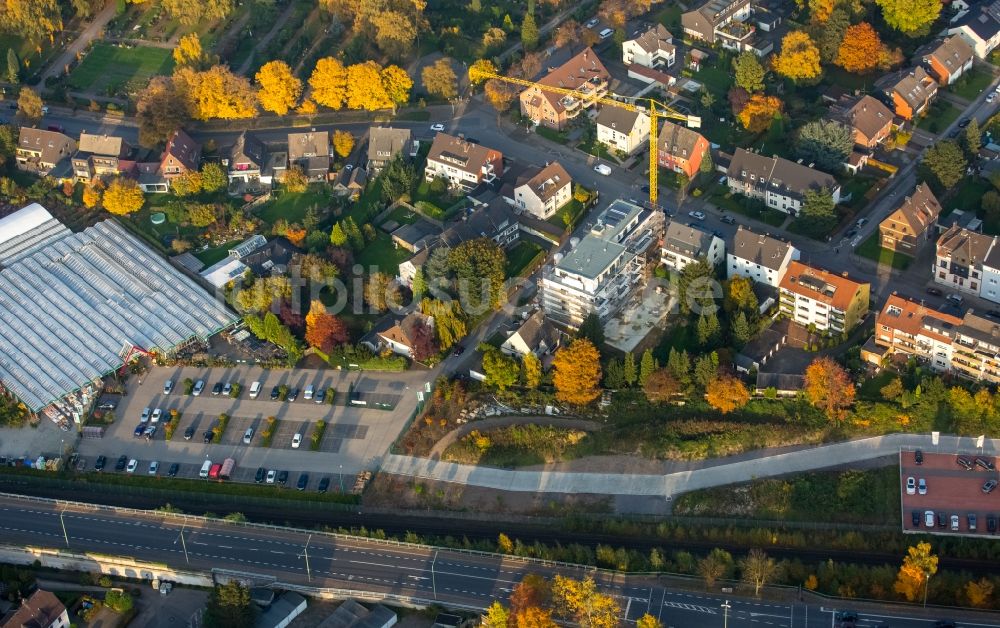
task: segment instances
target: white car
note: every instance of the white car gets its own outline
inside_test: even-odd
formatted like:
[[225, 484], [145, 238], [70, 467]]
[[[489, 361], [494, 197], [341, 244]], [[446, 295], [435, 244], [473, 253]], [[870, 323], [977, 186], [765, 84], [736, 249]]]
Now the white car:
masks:
[[610, 167], [606, 164], [599, 164], [594, 167], [594, 171], [604, 176], [610, 176], [612, 171]]
[[997, 93], [998, 92], [992, 92], [987, 96], [986, 101], [987, 103], [991, 103], [995, 100]]
[[166, 395], [171, 394], [172, 390], [173, 390], [174, 384], [173, 380], [167, 380], [164, 384], [163, 394]]
[[200, 396], [205, 387], [205, 382], [202, 380], [198, 380], [195, 384], [191, 393], [195, 396]]
[[923, 478], [919, 478], [917, 490], [919, 495], [926, 495], [928, 491], [927, 486], [926, 480]]
[[688, 213], [689, 217], [693, 218], [700, 221], [704, 221], [706, 217], [704, 213], [700, 211], [692, 211]]
[[252, 440], [254, 433], [254, 428], [250, 426], [245, 432], [243, 438], [243, 444], [250, 444]]
[[153, 461], [149, 463], [148, 475], [156, 475], [158, 471], [159, 465], [158, 461]]
[[131, 459], [128, 464], [126, 468], [126, 473], [134, 473], [138, 465], [138, 461], [135, 459]]
[[140, 421], [144, 423], [148, 422], [153, 409], [146, 407], [141, 414]]
[[151, 423], [158, 423], [162, 416], [162, 410], [158, 408], [153, 410], [151, 417]]
[[916, 495], [916, 481], [914, 477], [911, 476], [906, 479], [906, 495]]
[[588, 28], [592, 28], [596, 26], [600, 23], [600, 19], [595, 17], [589, 20], [585, 23], [585, 27]]
[[301, 433], [297, 433], [293, 436], [292, 443], [292, 448], [299, 448], [303, 438]]
[[266, 480], [265, 480], [267, 484], [274, 484], [276, 477], [276, 470], [272, 469], [267, 471]]
[[935, 516], [933, 511], [927, 510], [924, 514], [924, 523], [927, 528], [933, 528], [935, 523]]
[[440, 123], [436, 123], [432, 125], [431, 124], [430, 129], [433, 131], [439, 132], [443, 132], [445, 129], [444, 125]]

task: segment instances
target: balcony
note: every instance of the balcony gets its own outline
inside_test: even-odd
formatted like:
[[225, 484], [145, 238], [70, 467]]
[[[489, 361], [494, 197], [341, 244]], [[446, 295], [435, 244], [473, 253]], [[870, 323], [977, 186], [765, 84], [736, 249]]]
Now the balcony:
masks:
[[739, 47], [746, 44], [755, 32], [756, 27], [752, 25], [737, 21], [733, 21], [716, 28], [716, 35], [723, 39], [722, 43], [723, 47]]

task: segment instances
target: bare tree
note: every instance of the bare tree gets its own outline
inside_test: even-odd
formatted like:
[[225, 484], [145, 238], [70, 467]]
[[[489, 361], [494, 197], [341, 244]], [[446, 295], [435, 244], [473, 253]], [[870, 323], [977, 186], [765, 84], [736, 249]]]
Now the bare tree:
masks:
[[754, 586], [754, 595], [758, 596], [760, 590], [767, 582], [773, 578], [777, 570], [777, 566], [774, 561], [761, 549], [755, 548], [750, 550], [747, 556], [741, 563], [741, 568], [743, 579]]

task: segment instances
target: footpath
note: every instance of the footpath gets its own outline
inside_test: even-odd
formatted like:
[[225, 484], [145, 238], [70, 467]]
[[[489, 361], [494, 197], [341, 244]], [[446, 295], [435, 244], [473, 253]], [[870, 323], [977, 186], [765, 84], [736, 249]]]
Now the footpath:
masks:
[[[895, 455], [902, 449], [922, 448], [929, 451], [978, 453], [975, 437], [941, 436], [938, 446], [932, 445], [930, 434], [891, 434], [776, 454], [766, 451], [759, 452], [758, 457], [707, 467], [662, 474], [628, 474], [554, 471], [527, 471], [466, 465], [410, 456], [388, 455], [382, 461], [380, 471], [401, 476], [516, 492], [645, 496], [658, 496], [667, 499], [689, 491], [751, 481], [756, 479], [810, 471]], [[986, 439], [983, 452], [996, 454], [1000, 449], [1000, 439]]]

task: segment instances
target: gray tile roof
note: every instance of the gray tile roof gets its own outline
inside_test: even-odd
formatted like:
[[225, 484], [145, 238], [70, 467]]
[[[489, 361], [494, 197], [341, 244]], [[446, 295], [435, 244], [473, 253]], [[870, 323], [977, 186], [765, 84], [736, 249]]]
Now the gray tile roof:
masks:
[[807, 190], [824, 188], [834, 190], [838, 185], [834, 177], [826, 173], [780, 157], [767, 157], [739, 148], [735, 152], [727, 172], [730, 177], [778, 194], [800, 198]]
[[617, 107], [609, 106], [603, 106], [595, 119], [595, 124], [613, 129], [619, 132], [627, 134], [632, 131], [641, 112], [636, 111], [631, 111]]
[[773, 270], [780, 270], [782, 262], [793, 247], [790, 243], [770, 236], [766, 234], [758, 234], [741, 225], [734, 236], [733, 245], [729, 253], [739, 258], [747, 260]]
[[673, 219], [667, 224], [663, 242], [663, 248], [677, 252], [689, 258], [698, 258], [707, 255], [714, 236], [700, 229], [695, 228]]
[[373, 162], [388, 162], [397, 154], [403, 151], [411, 140], [411, 129], [404, 129], [388, 127], [374, 127], [369, 130], [368, 161]]

